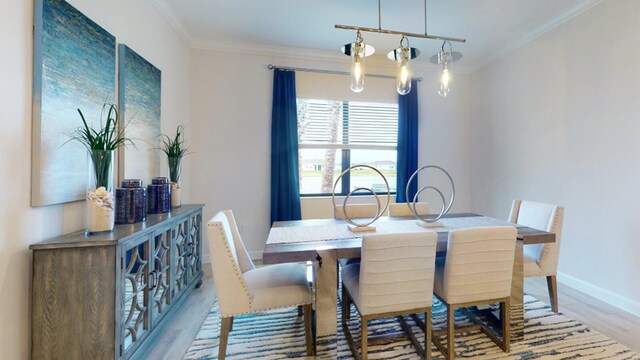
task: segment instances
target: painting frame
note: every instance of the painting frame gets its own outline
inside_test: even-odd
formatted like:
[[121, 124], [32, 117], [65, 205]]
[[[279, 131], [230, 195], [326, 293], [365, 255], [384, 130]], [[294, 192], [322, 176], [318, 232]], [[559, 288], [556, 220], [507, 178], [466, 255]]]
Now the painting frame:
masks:
[[109, 32], [64, 0], [34, 0], [33, 80], [32, 121], [31, 206], [44, 206], [84, 200], [88, 176], [87, 151], [81, 144], [69, 141], [72, 132], [82, 124], [76, 109], [81, 109], [92, 126], [99, 122], [104, 103], [114, 101], [116, 92], [116, 38]]

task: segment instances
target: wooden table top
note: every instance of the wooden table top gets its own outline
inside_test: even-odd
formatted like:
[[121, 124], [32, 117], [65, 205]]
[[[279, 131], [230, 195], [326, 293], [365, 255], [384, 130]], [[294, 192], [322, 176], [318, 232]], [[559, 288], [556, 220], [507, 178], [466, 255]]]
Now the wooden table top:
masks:
[[[352, 233], [346, 229], [347, 221], [338, 219], [313, 219], [292, 221], [274, 222], [269, 235], [263, 254], [263, 264], [269, 264], [315, 260], [318, 250], [336, 250], [338, 258], [360, 257], [361, 238], [365, 233]], [[438, 232], [438, 252], [446, 251], [446, 247], [449, 230], [481, 226], [515, 226], [518, 231], [518, 239], [525, 244], [538, 244], [555, 242], [555, 234], [508, 222], [504, 220], [493, 218], [471, 213], [448, 214], [438, 221], [445, 226], [440, 227], [424, 228], [416, 224], [417, 220], [411, 217], [382, 217], [372, 225], [377, 227], [377, 233], [389, 233], [407, 231], [431, 230]]]

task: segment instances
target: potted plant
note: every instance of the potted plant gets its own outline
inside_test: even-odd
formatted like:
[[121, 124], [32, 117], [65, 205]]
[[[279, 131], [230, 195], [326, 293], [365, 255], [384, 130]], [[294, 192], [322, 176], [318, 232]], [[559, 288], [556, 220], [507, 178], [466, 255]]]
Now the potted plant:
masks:
[[179, 207], [181, 206], [181, 186], [179, 181], [181, 173], [181, 162], [183, 157], [188, 154], [188, 148], [184, 141], [184, 127], [180, 125], [176, 128], [176, 133], [173, 138], [166, 135], [162, 135], [162, 145], [161, 149], [167, 156], [168, 160], [169, 178], [172, 190], [171, 195], [172, 208]]
[[115, 151], [120, 147], [133, 142], [124, 136], [124, 129], [119, 127], [120, 118], [116, 104], [104, 104], [102, 114], [107, 114], [104, 123], [101, 118], [99, 130], [89, 126], [81, 110], [77, 109], [84, 125], [72, 132], [70, 141], [78, 141], [88, 150], [88, 157], [89, 178], [87, 184], [87, 221], [86, 230], [88, 234], [112, 231], [114, 226], [115, 218], [115, 200], [113, 195], [114, 181], [114, 165]]

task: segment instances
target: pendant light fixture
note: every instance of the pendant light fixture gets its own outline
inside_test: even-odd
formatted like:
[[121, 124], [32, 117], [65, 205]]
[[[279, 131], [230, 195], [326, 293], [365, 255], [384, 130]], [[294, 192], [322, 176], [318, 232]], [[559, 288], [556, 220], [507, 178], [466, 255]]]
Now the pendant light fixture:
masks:
[[424, 20], [425, 30], [424, 34], [404, 32], [386, 29], [382, 29], [381, 24], [381, 0], [378, 0], [378, 28], [373, 28], [345, 25], [335, 25], [336, 29], [357, 30], [357, 35], [356, 42], [343, 46], [342, 51], [344, 54], [352, 57], [351, 80], [351, 89], [355, 92], [361, 92], [364, 87], [364, 57], [368, 56], [374, 53], [373, 47], [365, 44], [362, 39], [361, 32], [366, 32], [401, 35], [400, 47], [392, 51], [388, 54], [388, 58], [395, 62], [398, 66], [397, 75], [397, 90], [399, 94], [404, 95], [411, 91], [411, 75], [409, 67], [409, 61], [415, 58], [420, 54], [418, 49], [409, 47], [408, 37], [441, 40], [449, 44], [450, 50], [448, 53], [444, 53], [444, 43], [442, 47], [442, 53], [449, 54], [451, 54], [451, 60], [437, 63], [443, 65], [443, 72], [441, 76], [441, 94], [447, 94], [450, 77], [448, 73], [448, 63], [456, 61], [455, 54], [459, 54], [451, 51], [451, 41], [465, 43], [465, 39], [431, 35], [427, 33], [427, 0], [424, 0]]
[[358, 93], [363, 91], [364, 87], [365, 69], [364, 62], [364, 58], [373, 54], [374, 54], [375, 50], [372, 46], [365, 44], [360, 31], [357, 31], [356, 41], [354, 43], [346, 44], [342, 47], [342, 52], [346, 55], [352, 57], [352, 63], [350, 75], [351, 77], [351, 84], [350, 86], [352, 91]]
[[397, 92], [401, 95], [407, 95], [411, 90], [411, 73], [409, 67], [409, 62], [420, 54], [418, 49], [410, 47], [408, 38], [403, 35], [400, 41], [400, 47], [388, 53], [387, 57], [391, 60], [396, 62], [397, 66]]
[[[439, 77], [439, 88], [438, 93], [443, 97], [447, 97], [450, 90], [451, 79], [451, 75], [449, 69], [449, 65], [453, 62], [458, 60], [462, 57], [461, 53], [452, 51], [452, 44], [448, 41], [444, 41], [441, 47], [441, 50], [438, 54], [434, 55], [430, 58], [430, 62], [439, 64], [441, 67], [441, 71]], [[445, 50], [445, 48], [448, 44], [448, 50]]]

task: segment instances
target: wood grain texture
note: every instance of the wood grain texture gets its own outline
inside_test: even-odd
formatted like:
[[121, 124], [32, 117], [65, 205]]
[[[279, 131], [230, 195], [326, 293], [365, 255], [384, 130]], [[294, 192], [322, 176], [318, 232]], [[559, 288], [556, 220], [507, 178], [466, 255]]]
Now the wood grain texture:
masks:
[[116, 259], [114, 247], [99, 247], [90, 249], [84, 248], [34, 252], [32, 300], [32, 359], [114, 359], [115, 337], [115, 284]]
[[67, 234], [28, 246], [30, 250], [43, 249], [68, 248], [99, 246], [113, 246], [127, 242], [139, 236], [143, 233], [153, 233], [162, 227], [166, 220], [176, 221], [189, 216], [195, 211], [200, 209], [205, 205], [199, 204], [185, 204], [169, 213], [165, 214], [147, 214], [147, 221], [131, 224], [115, 225], [113, 232], [92, 235], [88, 235], [82, 230]]
[[[352, 238], [318, 241], [303, 241], [296, 243], [274, 243], [275, 232], [271, 231], [263, 252], [263, 264], [275, 264], [285, 262], [315, 261], [316, 249], [336, 249], [338, 258], [354, 258], [360, 256], [361, 240], [358, 234], [353, 234]], [[518, 240], [524, 244], [537, 244], [555, 242], [555, 234], [510, 223], [500, 219], [491, 218], [469, 213], [448, 214], [442, 222], [453, 222], [452, 227], [459, 228], [481, 224], [488, 226], [516, 226], [518, 231]], [[336, 225], [346, 225], [345, 220], [333, 219], [316, 219], [314, 220], [306, 220], [274, 222], [273, 228], [277, 228]], [[445, 228], [431, 228], [439, 234], [437, 252], [445, 252], [450, 228]], [[395, 217], [391, 218], [380, 218], [378, 222], [389, 222], [406, 221], [407, 217]]]
[[[53, 242], [45, 242], [46, 246], [33, 245], [32, 300], [32, 359], [143, 359], [157, 332], [174, 319], [173, 313], [202, 279], [203, 274], [201, 262], [201, 231], [202, 207], [198, 205], [185, 205], [179, 211], [166, 216], [161, 222], [152, 222], [151, 226], [135, 233], [130, 225], [124, 225], [129, 228], [119, 230], [127, 239], [124, 243], [117, 238], [101, 246], [89, 239], [89, 244], [66, 241], [74, 236], [64, 236]], [[174, 233], [179, 224], [183, 224], [185, 239], [190, 238], [190, 246], [181, 253], [183, 265], [189, 263], [190, 273], [181, 291], [174, 297], [169, 290], [176, 271], [172, 250], [176, 249]], [[123, 341], [128, 330], [136, 322], [142, 329], [128, 345]], [[128, 316], [137, 296], [136, 307], [142, 315]], [[150, 308], [157, 306], [157, 311], [152, 315]], [[134, 319], [128, 324], [124, 324], [127, 318]], [[127, 249], [132, 249], [127, 257]]]

